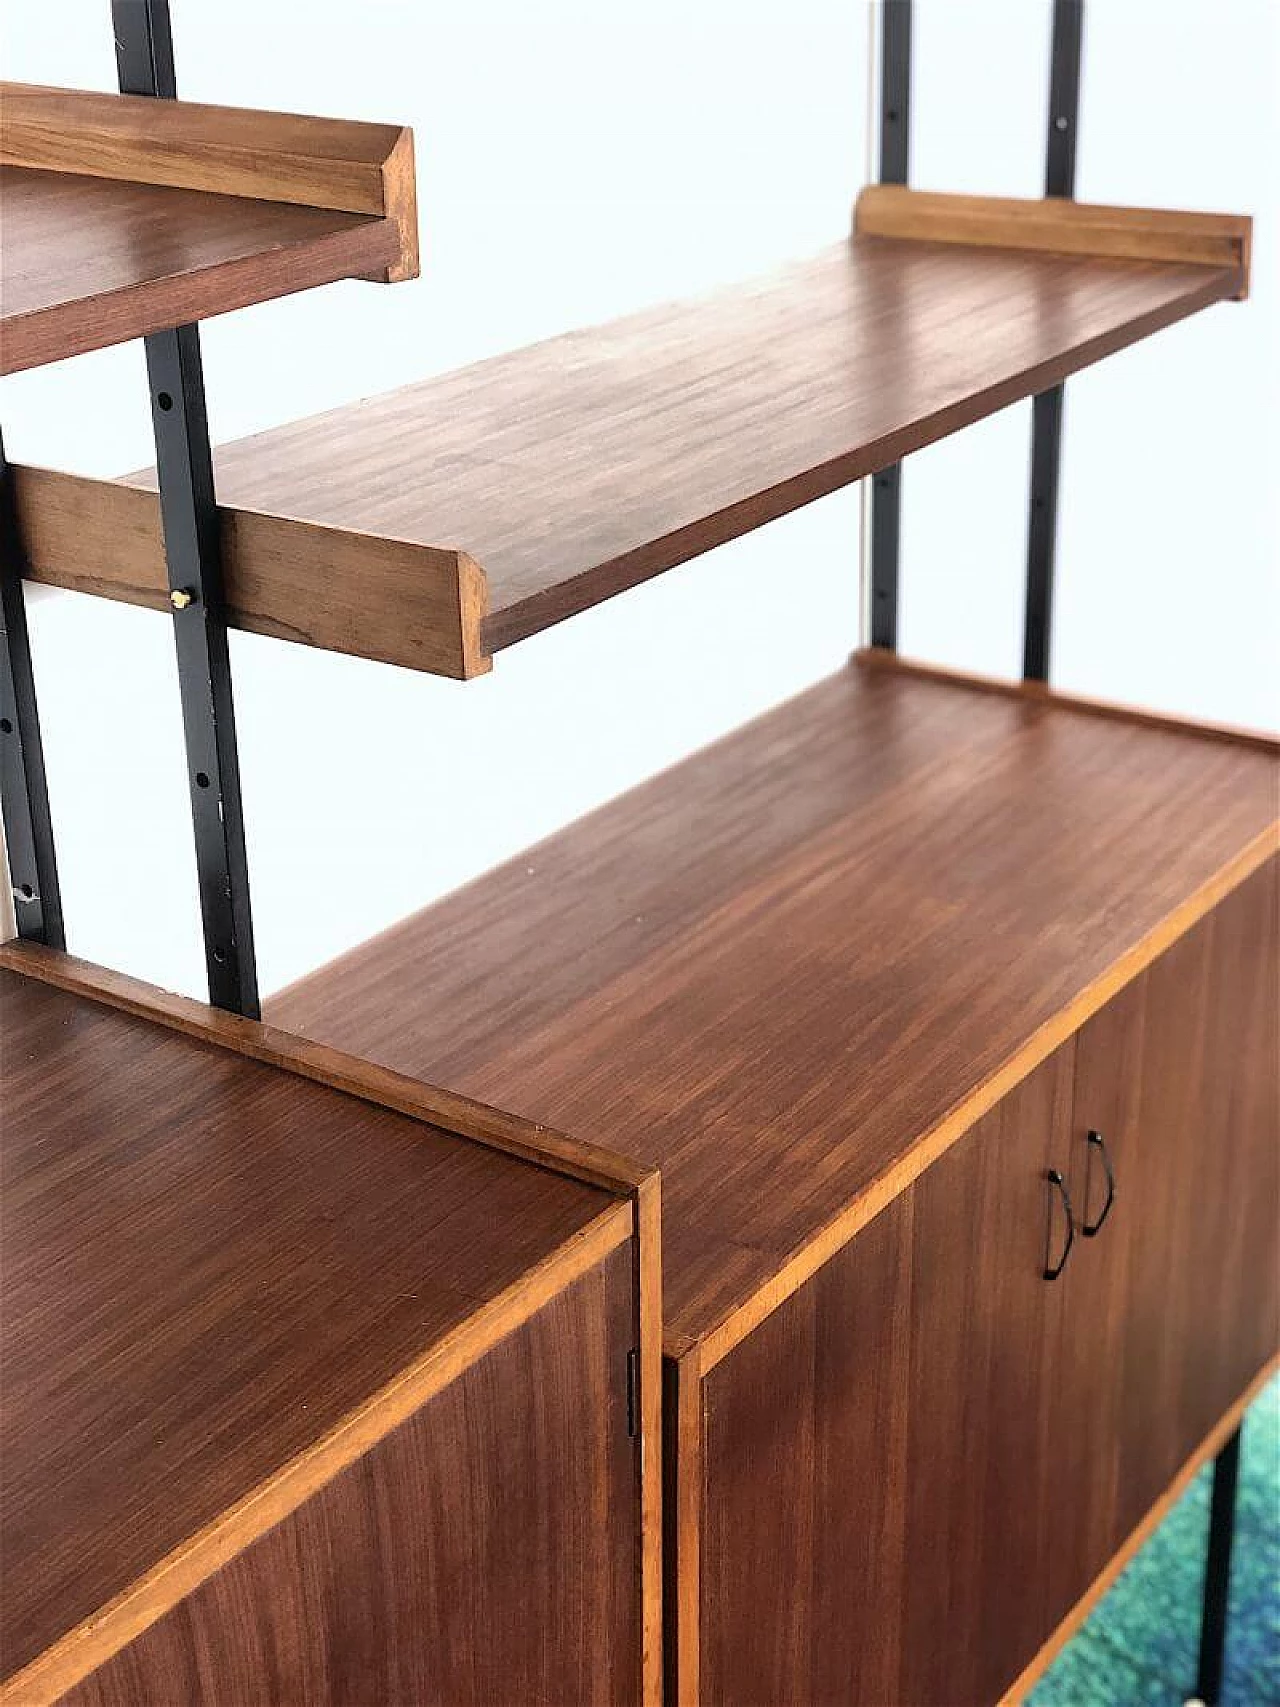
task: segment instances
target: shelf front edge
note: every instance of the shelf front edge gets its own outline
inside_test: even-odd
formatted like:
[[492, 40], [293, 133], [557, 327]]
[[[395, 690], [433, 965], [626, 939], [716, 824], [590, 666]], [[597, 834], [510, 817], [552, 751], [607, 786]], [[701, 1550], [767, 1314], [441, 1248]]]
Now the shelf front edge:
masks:
[[[418, 544], [224, 506], [219, 510], [228, 623], [233, 628], [460, 680], [486, 673], [492, 665], [480, 638], [489, 595], [485, 575], [465, 551]], [[11, 469], [15, 505], [25, 558], [24, 579], [164, 611], [170, 606], [158, 497], [144, 488], [14, 464]]]

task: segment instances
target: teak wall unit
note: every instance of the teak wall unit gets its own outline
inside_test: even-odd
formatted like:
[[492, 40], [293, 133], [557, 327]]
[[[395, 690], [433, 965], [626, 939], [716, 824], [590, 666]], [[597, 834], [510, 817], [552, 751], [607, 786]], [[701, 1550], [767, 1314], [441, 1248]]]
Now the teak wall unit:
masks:
[[[1021, 1695], [1197, 1465], [1219, 1453], [1199, 1694], [1218, 1694], [1237, 1421], [1276, 1356], [1279, 1154], [1280, 748], [1270, 739], [1068, 698], [1047, 687], [1062, 383], [1073, 372], [1249, 286], [1248, 219], [1072, 203], [1082, 3], [1055, 0], [1045, 200], [951, 197], [908, 189], [911, 5], [883, 7], [880, 179], [859, 196], [850, 241], [752, 284], [559, 339], [223, 448], [211, 456], [192, 318], [337, 276], [406, 277], [417, 265], [408, 133], [141, 99], [176, 92], [164, 0], [115, 0], [121, 83], [135, 98], [10, 88], [1, 108], [8, 367], [147, 334], [159, 470], [105, 483], [29, 467], [5, 470], [3, 797], [20, 941], [0, 950], [15, 1190], [21, 1479], [5, 1496], [6, 1547], [35, 1561], [29, 1587], [3, 1607], [8, 1701], [388, 1700], [655, 1702], [723, 1707], [954, 1707]], [[823, 494], [872, 474], [868, 648], [843, 672], [273, 999], [260, 1023], [226, 646], [227, 625], [466, 680], [504, 648]], [[173, 611], [213, 1007], [66, 956], [22, 600], [23, 578]], [[1024, 683], [966, 679], [896, 657], [900, 458], [1022, 397], [1034, 397]], [[88, 1219], [112, 1260], [85, 1265], [76, 1238]]]

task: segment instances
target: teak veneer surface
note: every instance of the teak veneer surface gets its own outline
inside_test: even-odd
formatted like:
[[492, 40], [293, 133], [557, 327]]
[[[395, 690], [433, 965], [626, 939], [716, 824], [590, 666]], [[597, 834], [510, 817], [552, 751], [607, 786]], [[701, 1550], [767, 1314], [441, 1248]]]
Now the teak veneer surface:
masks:
[[406, 1372], [434, 1354], [472, 1361], [544, 1301], [531, 1277], [555, 1263], [563, 1286], [592, 1259], [572, 1252], [628, 1238], [632, 1208], [603, 1191], [486, 1149], [411, 1119], [0, 968], [4, 1382], [2, 1669], [10, 1677], [252, 1496], [324, 1449], [321, 1482], [349, 1460], [325, 1444], [351, 1420], [410, 1384]]
[[195, 191], [389, 218], [397, 228], [397, 255], [381, 275], [388, 281], [416, 276], [418, 260], [413, 134], [404, 126], [210, 105], [187, 101], [0, 82], [0, 162], [6, 165]]
[[[867, 236], [737, 287], [583, 330], [220, 448], [215, 456], [231, 620], [270, 633], [333, 645], [334, 623], [315, 620], [308, 589], [318, 563], [351, 588], [344, 601], [361, 612], [343, 648], [455, 677], [482, 672], [490, 654], [879, 468], [1238, 290], [1241, 266], [1054, 255]], [[137, 602], [156, 603], [166, 592], [155, 502], [138, 512], [145, 471], [119, 485], [33, 471], [18, 504], [36, 578]], [[295, 531], [262, 538], [263, 517], [286, 517]]]
[[0, 373], [21, 370], [347, 277], [386, 273], [401, 252], [400, 232], [391, 218], [163, 186], [6, 165], [0, 167]]
[[661, 1166], [663, 1176], [667, 1346], [701, 1340], [711, 1360], [777, 1301], [1085, 1018], [1276, 847], [1280, 758], [1263, 747], [884, 669], [853, 666], [274, 998], [268, 1010], [275, 1021]]

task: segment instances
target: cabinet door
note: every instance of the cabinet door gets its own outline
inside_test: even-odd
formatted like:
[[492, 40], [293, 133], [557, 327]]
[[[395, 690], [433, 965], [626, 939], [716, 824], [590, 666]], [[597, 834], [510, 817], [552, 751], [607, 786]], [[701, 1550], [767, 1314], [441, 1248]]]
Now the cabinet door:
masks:
[[882, 1707], [897, 1697], [901, 1581], [906, 1368], [912, 1193], [898, 1197], [706, 1376], [704, 1384], [704, 1512], [701, 1584], [701, 1701], [707, 1707]]
[[1207, 1028], [1202, 1082], [1193, 1101], [1201, 1124], [1188, 1138], [1179, 1295], [1186, 1325], [1179, 1398], [1187, 1436], [1182, 1445], [1183, 1461], [1253, 1380], [1280, 1344], [1280, 1011], [1280, 860], [1273, 859], [1218, 907], [1209, 919]]
[[[1065, 1290], [1079, 1245], [1059, 1280], [1044, 1279], [1053, 1188], [1045, 1181], [1048, 1168], [1066, 1166], [1074, 1041], [1049, 1058], [923, 1176], [915, 1188], [911, 1355], [907, 1407], [906, 1516], [900, 1702], [916, 1707], [962, 1707], [997, 1700], [1047, 1636], [1047, 1572], [1064, 1503], [1071, 1497], [1050, 1457], [1055, 1369]], [[1052, 1204], [1052, 1236], [1055, 1253], [1062, 1238], [1062, 1213]]]
[[1081, 1221], [1097, 1217], [1105, 1200], [1101, 1152], [1087, 1140], [1091, 1129], [1102, 1132], [1115, 1177], [1117, 1197], [1097, 1237], [1081, 1240], [1065, 1290], [1057, 1459], [1078, 1493], [1061, 1528], [1053, 1581], [1058, 1618], [1129, 1535], [1275, 1350], [1280, 1333], [1275, 1275], [1280, 1257], [1280, 1014], [1277, 1010], [1277, 864], [1273, 860], [1174, 945], [1083, 1028], [1078, 1040], [1069, 1178]]
[[[1146, 978], [1143, 974], [1126, 986], [1084, 1026], [1077, 1036], [1068, 1179], [1081, 1236], [1064, 1282], [1064, 1321], [1056, 1380], [1052, 1455], [1064, 1487], [1072, 1491], [1059, 1510], [1050, 1566], [1048, 1620], [1051, 1629], [1066, 1616], [1133, 1527], [1132, 1505], [1148, 1491], [1130, 1486], [1132, 1449], [1125, 1432], [1136, 1420], [1126, 1399], [1125, 1349], [1129, 1335], [1130, 1253], [1147, 1215], [1148, 1172], [1139, 1117], [1147, 1001]], [[1147, 1495], [1143, 1512], [1159, 1490]]]
[[1277, 1235], [1280, 1228], [1280, 1113], [1277, 1109], [1277, 864], [1272, 860], [1151, 966], [1147, 976], [1139, 1118], [1140, 1140], [1124, 1233], [1128, 1248], [1121, 1481], [1123, 1527], [1132, 1529], [1263, 1365], [1277, 1343]]

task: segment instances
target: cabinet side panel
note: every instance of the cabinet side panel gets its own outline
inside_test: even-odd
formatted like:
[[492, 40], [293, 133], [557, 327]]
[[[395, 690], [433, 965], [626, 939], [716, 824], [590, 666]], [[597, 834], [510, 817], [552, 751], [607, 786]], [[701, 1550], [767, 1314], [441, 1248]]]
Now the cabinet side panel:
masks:
[[702, 1701], [731, 1707], [758, 1707], [758, 1703], [884, 1703], [896, 1689], [901, 1572], [911, 1205], [909, 1194], [892, 1203], [709, 1373], [704, 1384], [706, 1417], [705, 1534], [702, 1591]]
[[626, 1363], [634, 1322], [632, 1250], [624, 1244], [469, 1369], [462, 1377], [62, 1700], [77, 1707], [138, 1707], [139, 1702], [268, 1707], [278, 1703], [447, 1702], [453, 1707], [493, 1707], [498, 1701], [552, 1707], [571, 1702], [603, 1707], [638, 1701], [640, 1676], [635, 1447], [627, 1428]]

